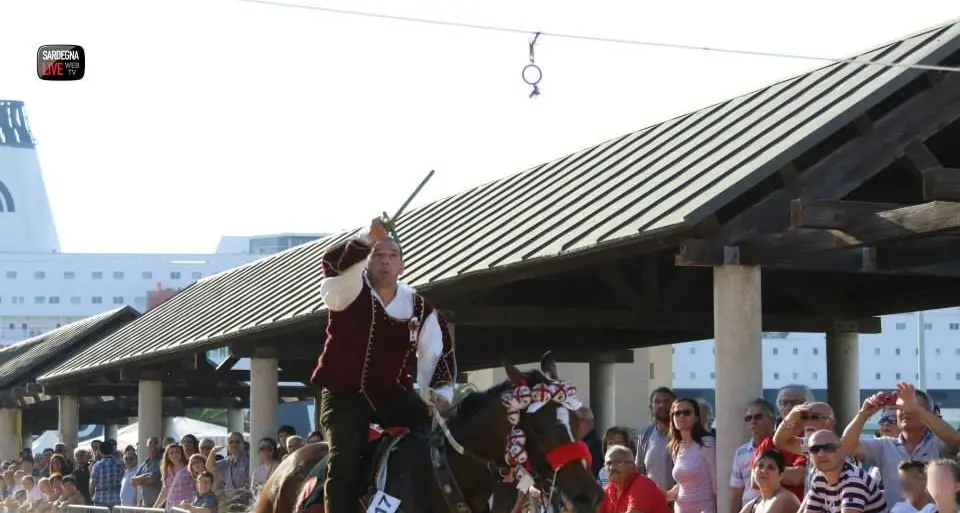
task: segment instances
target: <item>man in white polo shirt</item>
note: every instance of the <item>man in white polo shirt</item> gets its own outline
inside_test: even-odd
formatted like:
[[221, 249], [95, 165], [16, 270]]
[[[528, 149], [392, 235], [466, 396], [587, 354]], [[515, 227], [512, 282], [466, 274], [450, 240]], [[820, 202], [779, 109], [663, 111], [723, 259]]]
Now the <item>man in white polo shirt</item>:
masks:
[[744, 419], [751, 433], [751, 439], [736, 449], [730, 481], [731, 495], [731, 512], [738, 512], [748, 502], [759, 496], [759, 490], [752, 485], [752, 475], [756, 450], [763, 440], [773, 435], [775, 421], [774, 406], [762, 397], [749, 402]]
[[887, 506], [891, 507], [902, 500], [898, 467], [902, 461], [913, 460], [925, 462], [955, 455], [960, 444], [960, 434], [931, 410], [932, 403], [928, 395], [907, 383], [899, 383], [897, 387], [897, 419], [900, 430], [899, 437], [862, 438], [862, 430], [867, 420], [884, 407], [880, 393], [867, 398], [858, 414], [845, 429], [842, 438], [842, 448], [844, 452], [878, 468], [884, 485]]

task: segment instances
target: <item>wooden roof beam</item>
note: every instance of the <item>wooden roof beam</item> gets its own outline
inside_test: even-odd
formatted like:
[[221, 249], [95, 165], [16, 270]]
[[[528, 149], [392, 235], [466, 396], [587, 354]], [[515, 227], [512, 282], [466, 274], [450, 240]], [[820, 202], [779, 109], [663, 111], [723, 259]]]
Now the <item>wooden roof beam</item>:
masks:
[[[813, 201], [795, 200], [791, 206], [791, 227], [784, 232], [753, 237], [738, 244], [741, 265], [774, 265], [802, 258], [807, 254], [882, 245], [960, 231], [960, 202], [933, 202], [890, 209], [892, 205], [837, 201]], [[723, 265], [723, 248], [703, 241], [687, 241], [682, 246], [676, 265]], [[867, 261], [861, 260], [859, 267], [866, 271], [872, 270], [871, 252], [861, 252], [859, 257], [867, 256]], [[845, 262], [858, 253], [849, 253], [840, 258]], [[893, 269], [878, 264], [878, 268]]]
[[614, 263], [598, 266], [596, 272], [598, 277], [606, 289], [618, 297], [621, 302], [626, 309], [637, 311], [641, 310], [645, 302], [636, 291], [631, 281], [623, 271]]
[[238, 362], [239, 358], [235, 356], [229, 356], [222, 362], [216, 367], [216, 372], [221, 373], [231, 370]]
[[923, 196], [925, 201], [960, 201], [960, 169], [954, 168], [936, 167], [934, 168], [926, 169], [922, 171], [923, 183]]
[[844, 209], [843, 202], [822, 203], [818, 206], [808, 203], [805, 211], [807, 219], [802, 215], [791, 221], [800, 221], [801, 227], [789, 229], [781, 233], [759, 236], [740, 243], [741, 261], [759, 264], [787, 259], [800, 254], [877, 245], [893, 242], [934, 236], [942, 233], [960, 230], [960, 203], [935, 201], [888, 210], [880, 210], [880, 204], [874, 213], [863, 212], [863, 203]]
[[885, 211], [897, 209], [905, 206], [897, 204], [845, 201], [795, 199], [790, 204], [791, 228], [806, 228], [837, 229], [842, 230], [851, 224], [851, 218], [855, 219], [859, 216], [878, 214]]
[[[756, 261], [757, 254], [741, 253], [742, 265], [762, 265], [765, 269], [875, 274], [908, 275], [937, 275], [951, 277], [960, 277], [960, 236], [943, 236], [913, 240], [899, 241], [894, 244], [885, 246], [862, 246], [836, 250], [797, 254], [777, 260], [766, 260], [761, 263]], [[676, 258], [676, 265], [695, 267], [711, 267], [723, 265], [722, 247], [719, 251], [707, 241], [693, 239], [685, 242]], [[819, 243], [825, 246], [836, 240], [828, 234]]]
[[[507, 328], [578, 329], [620, 330], [638, 331], [637, 338], [639, 348], [643, 331], [697, 331], [700, 326], [706, 332], [712, 332], [713, 312], [681, 312], [674, 315], [652, 315], [646, 316], [626, 310], [519, 307], [497, 306], [475, 306], [455, 311], [457, 327], [466, 326]], [[765, 314], [763, 318], [763, 331], [802, 332], [824, 332], [832, 325], [830, 319], [820, 316]], [[862, 333], [879, 333], [879, 318], [860, 319]]]
[[887, 204], [838, 201], [822, 201], [794, 200], [791, 205], [791, 224], [794, 229], [813, 229], [838, 230], [861, 241], [858, 245], [870, 245], [897, 239], [924, 237], [960, 229], [960, 202], [933, 201], [917, 205], [901, 206]]
[[793, 187], [778, 190], [727, 221], [712, 241], [729, 245], [750, 237], [783, 229], [786, 225], [786, 212], [791, 200], [804, 197], [840, 200], [905, 155], [908, 146], [927, 139], [960, 117], [960, 74], [951, 74], [941, 82], [918, 94], [895, 108], [879, 119], [872, 120], [872, 129], [847, 143], [812, 166], [802, 171]]

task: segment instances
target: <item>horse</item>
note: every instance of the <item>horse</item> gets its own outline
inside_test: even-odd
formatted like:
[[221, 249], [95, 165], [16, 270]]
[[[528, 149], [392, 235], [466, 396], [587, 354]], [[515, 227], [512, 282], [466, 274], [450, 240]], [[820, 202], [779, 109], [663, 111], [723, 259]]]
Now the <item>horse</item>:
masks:
[[[546, 513], [561, 513], [572, 508], [562, 493], [553, 494], [549, 492], [552, 484], [547, 480], [535, 484], [538, 494], [523, 493], [510, 483], [496, 482], [491, 500], [491, 513], [525, 513], [531, 511]], [[592, 418], [592, 413], [585, 405], [573, 420], [573, 433], [576, 440], [582, 440], [592, 428], [592, 423], [588, 424], [583, 420]], [[556, 364], [548, 352], [541, 361], [541, 370], [549, 379], [560, 380]], [[580, 413], [588, 414], [581, 417]]]
[[[416, 435], [404, 435], [398, 439], [387, 439], [389, 458], [368, 462], [359, 480], [369, 487], [357, 506], [362, 512], [375, 493], [373, 476], [385, 471], [387, 479], [382, 491], [400, 501], [398, 511], [473, 513], [488, 512], [495, 482], [518, 481], [526, 472], [528, 479], [553, 481], [576, 513], [594, 513], [604, 494], [588, 466], [589, 452], [575, 439], [571, 425], [571, 401], [576, 401], [574, 388], [548, 376], [555, 373], [555, 364], [548, 352], [541, 362], [541, 369], [521, 372], [514, 365], [504, 364], [508, 380], [485, 391], [469, 393], [459, 404], [457, 415], [447, 421], [450, 435], [443, 438], [444, 463], [433, 457]], [[315, 488], [324, 486], [318, 476], [324, 476], [328, 447], [322, 442], [304, 446], [281, 462], [263, 487], [255, 508], [255, 513], [323, 513], [322, 501], [304, 506], [306, 497], [316, 501]], [[453, 482], [444, 482], [437, 469], [447, 465]], [[451, 493], [462, 496], [462, 501], [450, 502]]]

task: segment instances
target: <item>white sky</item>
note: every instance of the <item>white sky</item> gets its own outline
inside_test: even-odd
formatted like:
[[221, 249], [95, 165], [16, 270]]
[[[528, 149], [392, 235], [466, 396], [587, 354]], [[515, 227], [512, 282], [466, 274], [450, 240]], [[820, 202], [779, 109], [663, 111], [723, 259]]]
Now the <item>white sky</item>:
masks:
[[[532, 101], [519, 74], [527, 59], [527, 36], [389, 21], [225, 0], [110, 1], [106, 0], [5, 0], [0, 11], [0, 98], [26, 100], [64, 252], [208, 252], [221, 236], [290, 231], [331, 231], [358, 226], [383, 210], [393, 212], [430, 168], [438, 172], [416, 203], [445, 196], [822, 65], [817, 62], [760, 58], [546, 38], [537, 45], [537, 60], [543, 70], [542, 95]], [[810, 0], [805, 2], [733, 1], [636, 2], [539, 0], [470, 2], [290, 0], [297, 3], [541, 30], [655, 41], [841, 57], [960, 16], [956, 1]], [[87, 52], [87, 77], [76, 83], [41, 82], [35, 75], [36, 49], [41, 44], [81, 44]]]

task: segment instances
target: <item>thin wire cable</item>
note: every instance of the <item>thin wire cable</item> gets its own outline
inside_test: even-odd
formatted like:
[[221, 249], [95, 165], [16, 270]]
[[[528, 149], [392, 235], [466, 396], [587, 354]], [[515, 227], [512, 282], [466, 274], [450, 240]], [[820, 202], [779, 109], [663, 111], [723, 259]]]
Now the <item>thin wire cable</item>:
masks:
[[413, 17], [299, 4], [288, 3], [270, 0], [237, 0], [243, 2], [279, 7], [297, 8], [337, 14], [443, 26], [478, 30], [529, 35], [535, 33], [545, 36], [566, 39], [673, 49], [742, 55], [761, 57], [825, 62], [833, 64], [856, 64], [860, 65], [947, 72], [960, 72], [960, 67], [935, 65], [902, 63], [898, 62], [849, 58], [836, 58], [799, 54], [711, 47], [618, 38], [567, 33], [558, 33], [519, 28]]

